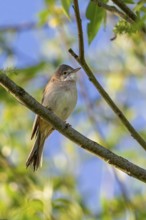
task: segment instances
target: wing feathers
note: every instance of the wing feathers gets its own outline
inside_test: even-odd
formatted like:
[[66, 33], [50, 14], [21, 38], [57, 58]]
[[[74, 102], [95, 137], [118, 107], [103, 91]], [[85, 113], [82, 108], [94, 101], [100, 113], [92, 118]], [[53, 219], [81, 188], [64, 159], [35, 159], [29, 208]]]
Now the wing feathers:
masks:
[[33, 125], [31, 137], [32, 140], [34, 136], [36, 134], [37, 134], [39, 127], [39, 116], [37, 115], [36, 114], [35, 119]]

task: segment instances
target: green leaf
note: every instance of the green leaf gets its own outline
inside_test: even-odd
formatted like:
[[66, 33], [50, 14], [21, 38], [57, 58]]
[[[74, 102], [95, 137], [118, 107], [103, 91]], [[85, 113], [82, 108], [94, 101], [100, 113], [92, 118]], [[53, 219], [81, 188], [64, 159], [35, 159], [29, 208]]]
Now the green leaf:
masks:
[[130, 4], [134, 4], [134, 1], [132, 0], [124, 0], [125, 3]]
[[135, 6], [133, 10], [137, 12], [139, 12], [144, 6], [144, 1], [139, 1], [136, 6]]
[[146, 15], [146, 7], [143, 6], [141, 9], [141, 11], [145, 13]]
[[66, 16], [70, 19], [69, 13], [69, 9], [71, 4], [71, 0], [61, 0], [63, 9]]
[[87, 26], [88, 43], [90, 44], [92, 42], [98, 31], [106, 14], [104, 9], [100, 8], [93, 3], [91, 1], [88, 5], [86, 12], [86, 16], [89, 21], [88, 25]]
[[48, 18], [49, 14], [50, 13], [48, 9], [44, 9], [46, 10], [42, 10], [42, 11], [38, 13], [39, 21], [39, 25], [43, 25], [48, 22]]

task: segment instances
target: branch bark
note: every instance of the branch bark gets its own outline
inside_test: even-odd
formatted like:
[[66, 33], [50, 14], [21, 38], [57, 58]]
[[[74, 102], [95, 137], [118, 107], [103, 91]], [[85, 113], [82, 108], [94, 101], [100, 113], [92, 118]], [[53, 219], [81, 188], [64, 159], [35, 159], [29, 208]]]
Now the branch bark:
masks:
[[[32, 30], [42, 28], [41, 26], [38, 26], [37, 23], [33, 22], [25, 22], [27, 23], [22, 23], [14, 25], [4, 25], [2, 26], [1, 24], [0, 28], [0, 32], [5, 32], [9, 31], [12, 32], [10, 31], [14, 32], [18, 32]], [[48, 24], [46, 24], [42, 27], [44, 28], [49, 28]]]
[[81, 19], [79, 9], [78, 0], [74, 0], [74, 8], [76, 21], [78, 30], [79, 47], [79, 56], [81, 61], [83, 62], [84, 60], [84, 42], [83, 35]]
[[133, 23], [133, 19], [130, 18], [132, 17], [130, 17], [126, 14], [124, 13], [114, 6], [108, 5], [103, 2], [104, 1], [98, 0], [90, 0], [92, 1], [96, 4], [98, 5], [96, 6], [103, 8], [108, 11], [111, 12], [111, 13], [116, 15], [120, 17], [130, 23]]
[[[138, 18], [136, 14], [128, 7], [127, 6], [123, 1], [124, 0], [112, 0], [114, 4], [115, 3], [127, 16], [135, 22], [139, 19]], [[142, 29], [143, 33], [146, 33], [146, 27], [144, 26], [142, 26]]]
[[[127, 6], [123, 1], [119, 0], [112, 0], [115, 5], [119, 7], [118, 8], [114, 6], [108, 5], [103, 2], [104, 1], [98, 0], [90, 0], [100, 7], [104, 8], [106, 10], [111, 12], [112, 13], [117, 15], [126, 21], [132, 24], [138, 20], [138, 18], [136, 14], [128, 7]], [[146, 29], [145, 26], [142, 26], [141, 29], [143, 32], [144, 33], [146, 33]], [[120, 10], [118, 9], [119, 8], [120, 8]], [[112, 38], [111, 40], [113, 40]]]
[[125, 11], [125, 15], [126, 13], [130, 19], [131, 18], [134, 22], [135, 21], [137, 20], [137, 16], [135, 15], [133, 11], [130, 10], [130, 8], [128, 8], [126, 4], [121, 0], [112, 0], [124, 13]]
[[[79, 57], [72, 49], [68, 49], [69, 52], [76, 60], [82, 67], [87, 75], [88, 75], [89, 79], [93, 84], [111, 108], [119, 118], [123, 124], [131, 134], [131, 135], [141, 146], [145, 151], [146, 149], [146, 143], [144, 139], [138, 133], [130, 123], [119, 108], [117, 106], [104, 89], [100, 84], [89, 67], [85, 59], [80, 59], [80, 55]], [[78, 4], [78, 0], [74, 0], [75, 7], [74, 5], [76, 19], [78, 28], [79, 26], [81, 27], [78, 29], [79, 43], [79, 54], [83, 53], [82, 52], [81, 49], [84, 44], [83, 43], [83, 35], [80, 33], [83, 33], [81, 21], [80, 17], [80, 13]], [[82, 45], [82, 46], [80, 45], [81, 43]]]
[[134, 177], [135, 178], [146, 183], [146, 170], [138, 166], [119, 156], [95, 142], [82, 135], [82, 134], [75, 130], [63, 121], [56, 116], [52, 111], [48, 109], [43, 106], [38, 102], [23, 89], [17, 85], [3, 73], [0, 73], [0, 83], [2, 87], [3, 87], [13, 95], [18, 100], [22, 103], [29, 109], [39, 115], [45, 120], [52, 124], [55, 129], [56, 129], [65, 136], [77, 144], [84, 149], [88, 151], [101, 158], [108, 163], [121, 170], [127, 174]]

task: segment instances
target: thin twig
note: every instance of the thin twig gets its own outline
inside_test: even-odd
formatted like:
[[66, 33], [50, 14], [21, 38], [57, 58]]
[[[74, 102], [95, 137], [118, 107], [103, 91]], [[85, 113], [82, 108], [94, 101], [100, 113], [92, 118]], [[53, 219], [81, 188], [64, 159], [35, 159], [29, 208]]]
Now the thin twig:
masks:
[[124, 204], [129, 211], [130, 211], [135, 215], [136, 215], [135, 210], [135, 205], [132, 199], [130, 199], [130, 196], [129, 198], [128, 193], [125, 187], [125, 186], [119, 177], [118, 172], [117, 173], [116, 169], [113, 168], [113, 172], [116, 182], [117, 180], [117, 184], [118, 184], [122, 194], [124, 202]]
[[[80, 59], [80, 55], [79, 57], [72, 49], [69, 49], [68, 51], [76, 60], [82, 67], [88, 76], [90, 81], [91, 81], [96, 88], [115, 113], [131, 134], [132, 137], [141, 145], [144, 150], [146, 150], [146, 143], [145, 141], [138, 133], [130, 123], [121, 111], [113, 101], [108, 94], [103, 88], [98, 81], [91, 70], [87, 64], [87, 63], [84, 57], [84, 59]], [[81, 30], [82, 34], [82, 26], [80, 16], [76, 16], [79, 15], [79, 8], [77, 7], [75, 7], [75, 13], [77, 24], [78, 27], [80, 27], [80, 29], [78, 28], [79, 44], [80, 47], [80, 42], [83, 42], [83, 34], [81, 35], [79, 34]], [[74, 0], [74, 2], [77, 6], [78, 5], [78, 1], [76, 0]], [[84, 44], [81, 45], [84, 46]]]
[[[127, 15], [128, 17], [129, 15], [129, 19], [130, 18], [134, 21], [136, 22], [138, 19], [138, 18], [135, 13], [131, 10], [130, 10], [128, 6], [127, 8], [127, 5], [122, 1], [124, 0], [111, 0]], [[142, 30], [145, 34], [146, 32], [146, 28], [143, 24], [142, 29]]]
[[108, 94], [103, 88], [98, 81], [91, 70], [87, 64], [85, 60], [83, 61], [85, 62], [81, 62], [79, 58], [72, 49], [69, 49], [69, 53], [73, 56], [82, 67], [88, 76], [90, 81], [91, 81], [96, 88], [99, 92], [101, 95], [109, 105], [125, 126], [129, 132], [130, 132], [132, 137], [141, 145], [144, 150], [146, 150], [146, 143], [145, 141], [138, 133], [130, 123], [121, 111], [113, 101]]
[[127, 5], [122, 1], [124, 0], [112, 0], [123, 12], [129, 16], [129, 18], [130, 18], [134, 21], [138, 20], [137, 19], [137, 17], [134, 13], [134, 12], [129, 9], [129, 7], [127, 7]]
[[84, 43], [83, 34], [81, 20], [79, 7], [78, 2], [78, 0], [74, 0], [74, 8], [76, 20], [78, 30], [79, 44], [79, 56], [81, 61], [85, 60], [84, 59]]
[[0, 84], [16, 98], [20, 100], [20, 102], [23, 102], [27, 108], [34, 112], [44, 119], [46, 121], [52, 124], [54, 128], [58, 130], [60, 132], [65, 136], [83, 148], [97, 156], [101, 158], [108, 163], [121, 170], [127, 174], [136, 178], [137, 179], [146, 183], [146, 170], [138, 166], [119, 156], [95, 142], [82, 135], [82, 134], [75, 130], [70, 126], [69, 126], [63, 121], [55, 115], [52, 111], [48, 109], [43, 106], [38, 102], [23, 89], [17, 85], [3, 73], [0, 73]]
[[[83, 83], [79, 86], [81, 86], [81, 94], [82, 94], [84, 99], [86, 103], [85, 103], [87, 108], [86, 109], [87, 115], [92, 125], [92, 128], [94, 125], [95, 130], [94, 130], [98, 140], [99, 140], [99, 138], [103, 145], [108, 146], [108, 149], [110, 149], [110, 145], [109, 147], [108, 144], [105, 140], [106, 140], [106, 138], [99, 126], [100, 124], [98, 120], [97, 119], [96, 115], [94, 113], [95, 102], [92, 103], [87, 92], [87, 87], [86, 89]], [[132, 209], [132, 210], [134, 209], [134, 205], [133, 203], [128, 196], [126, 189], [124, 185], [120, 179], [117, 172], [116, 171], [116, 170], [113, 166], [112, 171], [113, 169], [113, 173], [121, 191], [121, 193], [123, 197], [125, 207], [130, 210]]]
[[[126, 21], [132, 24], [132, 23], [137, 21], [138, 19], [135, 13], [130, 9], [127, 6], [123, 1], [119, 0], [111, 0], [123, 11], [120, 11], [117, 7], [108, 5], [104, 3], [100, 0], [90, 0], [93, 2], [97, 4], [99, 8], [100, 7], [101, 7], [112, 13], [117, 15], [124, 19]], [[144, 32], [142, 33], [146, 33], [146, 27], [143, 25], [141, 28], [141, 30]], [[114, 38], [110, 39], [113, 40], [114, 40]]]
[[[12, 32], [10, 31], [14, 32], [12, 31], [16, 32], [27, 31], [36, 29], [41, 28], [43, 27], [42, 26], [38, 26], [37, 23], [33, 22], [27, 22], [29, 23], [24, 23], [13, 25], [6, 25], [0, 26], [0, 32], [5, 32], [9, 31]], [[48, 25], [47, 24], [43, 26], [44, 28], [48, 28]]]
[[97, 7], [101, 7], [114, 14], [118, 16], [119, 16], [125, 20], [130, 23], [133, 23], [133, 19], [132, 19], [124, 13], [114, 6], [111, 6], [106, 4], [100, 0], [90, 0], [92, 1], [96, 4], [99, 6]]

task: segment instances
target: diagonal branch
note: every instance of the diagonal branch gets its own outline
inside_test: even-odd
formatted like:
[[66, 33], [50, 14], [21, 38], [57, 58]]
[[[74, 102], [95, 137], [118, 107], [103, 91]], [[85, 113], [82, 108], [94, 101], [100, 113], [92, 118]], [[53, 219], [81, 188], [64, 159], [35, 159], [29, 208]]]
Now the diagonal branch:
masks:
[[[93, 2], [99, 6], [97, 7], [101, 7], [108, 11], [110, 11], [110, 12], [119, 16], [126, 21], [132, 24], [138, 20], [138, 18], [136, 14], [128, 7], [127, 6], [123, 1], [119, 0], [112, 0], [114, 4], [115, 4], [121, 9], [120, 11], [117, 7], [105, 4], [103, 1], [99, 0], [90, 0]], [[143, 25], [141, 28], [141, 30], [144, 32], [142, 33], [146, 33], [146, 27]]]
[[21, 102], [29, 109], [37, 114], [45, 120], [52, 124], [55, 129], [56, 129], [65, 136], [83, 148], [97, 156], [101, 158], [108, 163], [121, 170], [127, 174], [134, 177], [135, 178], [146, 183], [146, 170], [138, 166], [119, 156], [95, 142], [82, 135], [82, 134], [75, 130], [70, 126], [69, 126], [63, 121], [55, 115], [52, 111], [48, 109], [43, 106], [38, 102], [23, 89], [17, 85], [3, 73], [0, 73], [0, 83], [2, 87], [3, 87], [10, 92], [13, 96]]
[[[72, 49], [69, 49], [69, 52], [76, 60], [82, 67], [87, 75], [88, 75], [89, 79], [93, 84], [111, 108], [119, 118], [124, 125], [131, 134], [132, 137], [141, 145], [144, 150], [146, 150], [146, 143], [144, 139], [138, 133], [130, 123], [119, 108], [117, 106], [114, 102], [110, 97], [108, 94], [100, 84], [89, 67], [85, 59], [80, 59], [80, 55], [79, 57]], [[77, 24], [77, 26], [82, 26], [80, 17], [77, 17], [76, 15]], [[79, 42], [83, 41], [83, 36], [81, 37], [80, 33], [79, 35]], [[79, 14], [79, 12], [77, 11], [76, 13], [76, 10], [80, 9], [75, 7], [75, 11], [75, 15]], [[77, 4], [78, 1], [76, 0], [73, 1]], [[82, 31], [82, 28], [81, 29]], [[79, 30], [78, 31], [79, 33]], [[80, 46], [80, 43], [79, 44]]]
[[[112, 0], [126, 15], [134, 21], [136, 22], [138, 19], [137, 15], [131, 10], [130, 10], [129, 6], [128, 8], [127, 5], [122, 1], [124, 0]], [[144, 25], [140, 28], [142, 28], [143, 33], [146, 33], [146, 27]]]
[[134, 12], [129, 9], [129, 7], [127, 7], [127, 5], [121, 0], [111, 0], [124, 12], [126, 13], [124, 14], [127, 14], [129, 18], [130, 18], [134, 21], [138, 20], [137, 19], [137, 17]]
[[76, 20], [78, 31], [79, 47], [79, 57], [82, 62], [84, 59], [84, 44], [83, 33], [81, 21], [80, 13], [79, 9], [78, 0], [74, 0], [74, 8]]
[[103, 2], [104, 1], [98, 0], [90, 0], [93, 2], [98, 5], [98, 7], [104, 8], [106, 10], [120, 17], [130, 23], [133, 23], [133, 19], [131, 19], [128, 15], [124, 13], [114, 6], [108, 5]]
[[[4, 25], [2, 26], [1, 24], [0, 28], [0, 32], [8, 32], [6, 31], [10, 32], [8, 31], [12, 32], [10, 31], [15, 32], [27, 31], [41, 28], [36, 24], [38, 23], [32, 22], [25, 22], [27, 23], [23, 23], [14, 25]], [[46, 24], [42, 27], [44, 28], [48, 28], [48, 25]]]
[[69, 49], [69, 53], [73, 56], [82, 67], [88, 76], [90, 81], [91, 81], [102, 96], [115, 113], [117, 115], [124, 125], [128, 130], [131, 134], [131, 135], [143, 148], [144, 149], [146, 150], [146, 143], [144, 139], [142, 138], [134, 128], [127, 119], [122, 112], [113, 101], [108, 94], [103, 88], [98, 81], [89, 67], [86, 62], [85, 60], [84, 63], [81, 62], [79, 58], [74, 52], [72, 49]]

